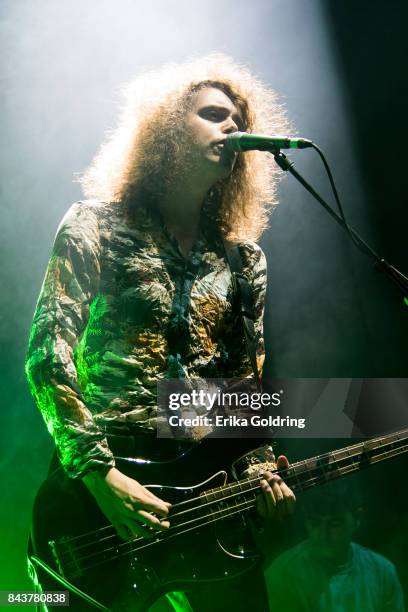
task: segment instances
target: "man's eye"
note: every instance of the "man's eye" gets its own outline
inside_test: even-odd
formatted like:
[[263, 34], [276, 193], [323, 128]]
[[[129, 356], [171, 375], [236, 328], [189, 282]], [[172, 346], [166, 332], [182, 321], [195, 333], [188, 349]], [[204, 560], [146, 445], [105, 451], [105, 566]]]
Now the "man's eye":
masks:
[[208, 119], [215, 121], [220, 121], [223, 119], [222, 114], [221, 112], [215, 109], [209, 109], [203, 113], [203, 116]]

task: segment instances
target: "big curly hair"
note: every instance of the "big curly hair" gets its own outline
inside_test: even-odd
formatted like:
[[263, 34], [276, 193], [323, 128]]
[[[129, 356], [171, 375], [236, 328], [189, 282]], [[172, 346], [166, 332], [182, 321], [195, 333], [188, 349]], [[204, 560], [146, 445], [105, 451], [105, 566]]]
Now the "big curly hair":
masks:
[[[110, 132], [93, 161], [80, 180], [85, 196], [108, 201], [128, 202], [134, 206], [142, 202], [150, 207], [158, 202], [177, 173], [177, 163], [183, 146], [182, 127], [183, 119], [194, 94], [203, 87], [217, 87], [227, 94], [243, 115], [246, 132], [279, 134], [288, 132], [289, 126], [283, 107], [278, 101], [276, 93], [251, 74], [248, 69], [222, 54], [211, 54], [179, 64], [167, 64], [159, 70], [140, 75], [124, 88], [125, 101], [117, 128]], [[210, 198], [217, 205], [217, 220], [223, 236], [234, 241], [257, 240], [267, 226], [268, 210], [277, 205], [276, 190], [281, 172], [265, 153], [253, 151], [239, 156], [231, 174], [217, 183], [211, 191]]]

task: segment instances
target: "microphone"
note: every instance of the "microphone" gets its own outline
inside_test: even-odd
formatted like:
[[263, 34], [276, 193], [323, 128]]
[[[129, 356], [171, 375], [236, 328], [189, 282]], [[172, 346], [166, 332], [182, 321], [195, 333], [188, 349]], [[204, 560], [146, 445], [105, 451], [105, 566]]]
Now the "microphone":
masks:
[[228, 135], [226, 139], [226, 146], [235, 152], [243, 152], [253, 150], [267, 151], [274, 152], [279, 149], [287, 149], [294, 148], [301, 149], [313, 146], [312, 141], [301, 138], [291, 138], [284, 136], [273, 136], [247, 133], [243, 132], [235, 132]]

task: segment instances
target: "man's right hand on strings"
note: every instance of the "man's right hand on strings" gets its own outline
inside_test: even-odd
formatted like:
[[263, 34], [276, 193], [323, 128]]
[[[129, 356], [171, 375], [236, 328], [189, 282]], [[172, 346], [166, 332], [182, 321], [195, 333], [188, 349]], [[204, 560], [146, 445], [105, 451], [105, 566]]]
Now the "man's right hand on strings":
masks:
[[160, 499], [135, 480], [127, 476], [115, 468], [111, 468], [106, 475], [100, 472], [90, 472], [83, 477], [83, 481], [96, 500], [101, 510], [109, 520], [123, 540], [128, 540], [138, 536], [147, 537], [152, 537], [156, 531], [162, 531], [169, 528], [169, 522], [166, 518], [171, 504]]

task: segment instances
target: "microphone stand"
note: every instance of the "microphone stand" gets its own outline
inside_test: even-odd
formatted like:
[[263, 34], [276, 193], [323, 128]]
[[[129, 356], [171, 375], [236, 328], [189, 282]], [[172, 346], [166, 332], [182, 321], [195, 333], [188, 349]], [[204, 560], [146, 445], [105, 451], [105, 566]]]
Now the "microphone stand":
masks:
[[276, 162], [282, 170], [290, 172], [323, 207], [332, 217], [348, 234], [351, 239], [358, 247], [375, 261], [375, 267], [386, 275], [398, 288], [403, 296], [404, 302], [408, 307], [408, 277], [406, 276], [394, 266], [388, 263], [385, 259], [380, 257], [361, 237], [354, 229], [349, 226], [341, 216], [336, 213], [314, 189], [298, 172], [294, 166], [294, 162], [290, 161], [287, 156], [282, 153], [280, 149], [276, 149], [273, 153]]

